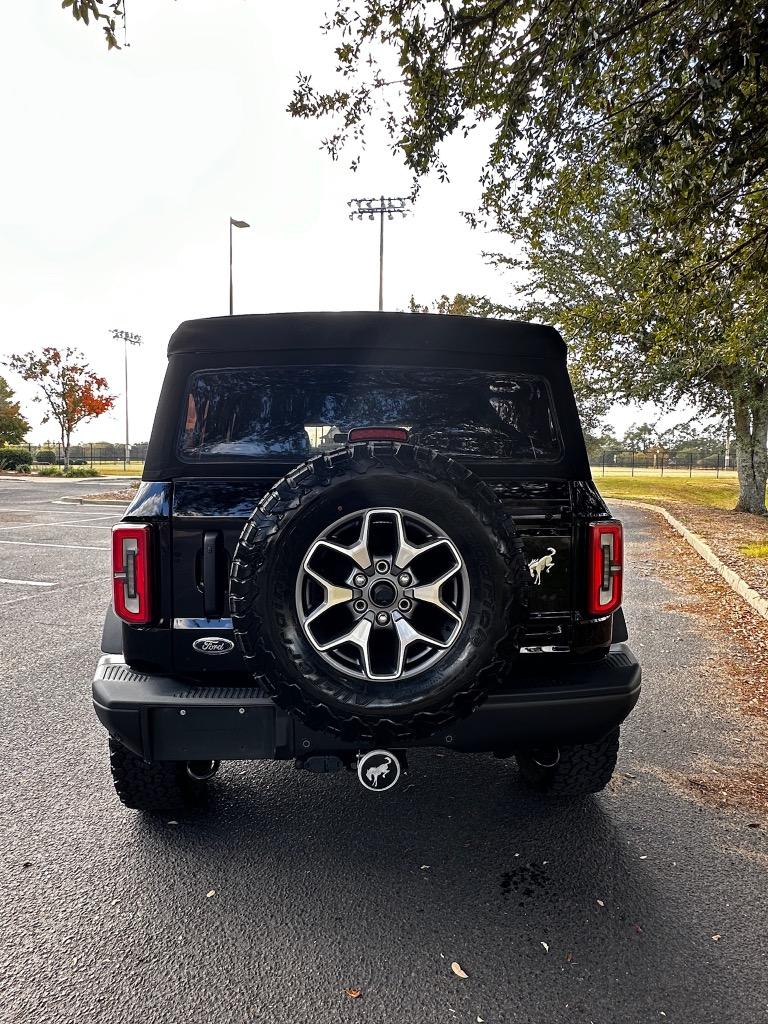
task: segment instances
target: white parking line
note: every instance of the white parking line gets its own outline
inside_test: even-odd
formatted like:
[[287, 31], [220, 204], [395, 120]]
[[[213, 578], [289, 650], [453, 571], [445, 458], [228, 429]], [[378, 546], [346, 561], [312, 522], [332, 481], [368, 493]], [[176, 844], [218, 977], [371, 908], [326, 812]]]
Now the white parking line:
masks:
[[49, 548], [96, 551], [108, 551], [111, 549], [107, 546], [69, 545], [39, 542], [23, 542], [15, 540], [1, 540], [0, 545], [6, 545], [15, 547], [22, 546], [29, 546]]
[[[81, 519], [79, 522], [75, 521], [65, 522], [29, 523], [16, 524], [9, 526], [0, 526], [0, 531], [5, 532], [14, 530], [53, 527], [61, 528], [65, 527], [78, 528], [85, 528], [84, 524], [96, 522], [100, 522], [105, 518], [111, 518], [104, 516], [92, 519]], [[89, 529], [111, 529], [111, 527], [88, 526]]]
[[38, 587], [53, 587], [57, 585], [56, 582], [47, 582], [13, 579], [0, 577], [0, 584], [7, 584]]
[[[90, 516], [90, 506], [70, 506], [67, 511], [50, 509], [11, 508], [0, 505], [0, 514], [7, 513], [25, 513], [33, 515], [47, 515], [54, 514], [71, 516], [81, 511]], [[100, 513], [98, 518], [111, 518], [113, 514], [105, 513]], [[119, 515], [120, 511], [119, 507], [115, 507], [114, 515]], [[111, 506], [98, 505], [97, 508], [106, 508]]]
[[[78, 589], [85, 586], [92, 586], [96, 583], [104, 582], [102, 576], [96, 578], [77, 582], [66, 586], [59, 587], [58, 592], [60, 594], [65, 593], [70, 590]], [[0, 601], [0, 607], [26, 602], [32, 600], [39, 600], [45, 593], [52, 594], [52, 590], [48, 590], [38, 594], [14, 598], [4, 601]]]

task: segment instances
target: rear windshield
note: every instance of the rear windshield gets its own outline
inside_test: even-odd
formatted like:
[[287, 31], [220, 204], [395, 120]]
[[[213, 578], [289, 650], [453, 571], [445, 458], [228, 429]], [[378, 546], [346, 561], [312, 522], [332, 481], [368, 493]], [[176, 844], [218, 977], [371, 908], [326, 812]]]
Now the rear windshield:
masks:
[[409, 429], [410, 440], [454, 456], [529, 461], [558, 459], [561, 450], [548, 386], [542, 377], [456, 370], [379, 367], [325, 366], [318, 368], [232, 368], [197, 372], [190, 379], [179, 446], [180, 457], [188, 462], [264, 458], [302, 457], [339, 445], [353, 427], [396, 426]]

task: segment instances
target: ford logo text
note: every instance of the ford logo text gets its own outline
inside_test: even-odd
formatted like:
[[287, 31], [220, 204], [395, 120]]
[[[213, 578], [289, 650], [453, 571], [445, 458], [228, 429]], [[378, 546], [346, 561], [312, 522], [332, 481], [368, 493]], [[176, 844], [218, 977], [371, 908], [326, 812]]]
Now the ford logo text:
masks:
[[227, 653], [233, 650], [234, 644], [231, 640], [220, 637], [203, 637], [194, 641], [192, 645], [195, 650], [201, 653], [212, 655], [219, 655]]

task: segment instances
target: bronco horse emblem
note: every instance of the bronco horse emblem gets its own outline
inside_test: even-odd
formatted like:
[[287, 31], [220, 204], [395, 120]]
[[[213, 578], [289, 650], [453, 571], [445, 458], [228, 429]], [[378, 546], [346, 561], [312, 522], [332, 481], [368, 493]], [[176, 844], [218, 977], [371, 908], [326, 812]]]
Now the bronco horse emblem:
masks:
[[357, 768], [358, 777], [363, 787], [371, 791], [384, 792], [396, 785], [400, 777], [401, 767], [397, 755], [390, 751], [380, 749], [368, 752], [359, 758]]
[[369, 782], [373, 787], [377, 788], [380, 777], [384, 778], [388, 774], [392, 760], [389, 756], [385, 761], [379, 765], [368, 768], [365, 774]]
[[531, 560], [528, 565], [529, 572], [534, 581], [534, 585], [541, 585], [542, 574], [550, 572], [554, 565], [554, 556], [557, 550], [548, 546], [546, 554], [537, 559]]

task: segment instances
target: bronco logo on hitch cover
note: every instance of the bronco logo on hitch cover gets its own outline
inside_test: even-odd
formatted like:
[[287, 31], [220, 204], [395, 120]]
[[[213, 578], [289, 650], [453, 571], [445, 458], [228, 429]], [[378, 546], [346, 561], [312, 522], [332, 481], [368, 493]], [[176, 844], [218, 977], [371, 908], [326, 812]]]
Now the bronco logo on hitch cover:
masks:
[[359, 780], [364, 787], [371, 791], [381, 792], [393, 788], [399, 780], [401, 772], [400, 762], [393, 752], [382, 750], [375, 750], [367, 753], [358, 760], [357, 771]]

